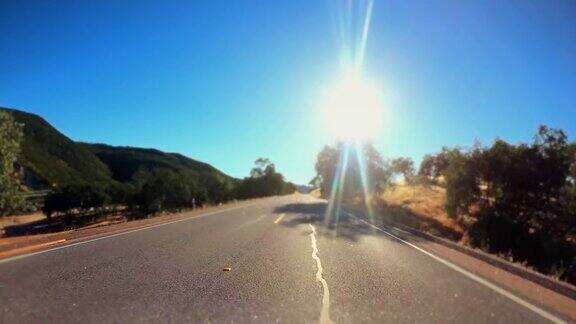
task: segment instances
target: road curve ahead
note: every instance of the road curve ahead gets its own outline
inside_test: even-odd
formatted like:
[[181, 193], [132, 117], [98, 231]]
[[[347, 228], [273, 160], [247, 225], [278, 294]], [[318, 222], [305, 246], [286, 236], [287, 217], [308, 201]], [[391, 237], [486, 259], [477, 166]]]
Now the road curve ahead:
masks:
[[46, 251], [32, 255], [0, 261], [0, 323], [29, 322], [39, 323], [58, 322], [301, 322], [339, 323], [364, 322], [474, 322], [526, 323], [559, 322], [566, 319], [543, 306], [535, 305], [481, 278], [474, 278], [412, 245], [409, 241], [395, 238], [347, 214], [341, 215], [337, 222], [324, 219], [326, 203], [304, 195], [295, 195], [259, 200], [253, 203], [175, 222]]

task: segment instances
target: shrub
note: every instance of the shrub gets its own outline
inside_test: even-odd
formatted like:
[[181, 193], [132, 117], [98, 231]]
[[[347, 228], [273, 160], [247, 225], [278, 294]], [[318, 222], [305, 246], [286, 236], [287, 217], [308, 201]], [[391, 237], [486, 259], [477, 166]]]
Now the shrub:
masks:
[[562, 278], [572, 278], [574, 269], [573, 261], [576, 257], [576, 247], [574, 242], [576, 226], [576, 193], [573, 172], [576, 159], [573, 150], [574, 144], [569, 144], [563, 131], [542, 126], [531, 144], [512, 145], [497, 139], [491, 147], [477, 147], [470, 151], [457, 150], [447, 151], [448, 166], [445, 171], [447, 196], [446, 201], [446, 209], [449, 215], [458, 219], [465, 223], [471, 244], [495, 253], [511, 255], [516, 261], [525, 262], [541, 271], [549, 273], [562, 268]]
[[109, 201], [109, 197], [102, 188], [88, 185], [69, 185], [58, 189], [48, 195], [45, 200], [43, 210], [44, 214], [49, 218], [56, 213], [66, 214], [70, 214], [74, 212], [78, 213], [82, 213], [95, 208], [99, 208], [105, 205]]

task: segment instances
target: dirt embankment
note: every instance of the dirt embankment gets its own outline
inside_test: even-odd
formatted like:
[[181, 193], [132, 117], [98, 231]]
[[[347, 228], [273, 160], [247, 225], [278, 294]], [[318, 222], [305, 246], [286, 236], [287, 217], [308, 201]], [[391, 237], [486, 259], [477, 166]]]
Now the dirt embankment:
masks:
[[440, 236], [455, 241], [459, 241], [463, 238], [464, 230], [461, 225], [447, 215], [444, 208], [446, 196], [445, 189], [437, 186], [408, 185], [398, 184], [389, 189], [385, 192], [377, 203], [383, 222], [390, 221], [399, 223], [433, 235]]
[[45, 218], [45, 216], [40, 212], [35, 212], [37, 213], [33, 213], [24, 215], [6, 216], [0, 217], [0, 232], [5, 228], [3, 227], [10, 226], [24, 224], [40, 220]]

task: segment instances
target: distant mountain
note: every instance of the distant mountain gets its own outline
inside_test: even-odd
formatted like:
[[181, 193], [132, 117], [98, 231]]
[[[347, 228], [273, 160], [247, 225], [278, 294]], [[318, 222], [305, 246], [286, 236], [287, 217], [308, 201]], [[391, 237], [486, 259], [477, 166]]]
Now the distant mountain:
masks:
[[185, 172], [199, 177], [214, 176], [222, 180], [232, 180], [232, 178], [223, 173], [209, 164], [191, 159], [178, 153], [167, 153], [154, 149], [148, 149], [132, 147], [116, 147], [104, 144], [77, 143], [81, 146], [92, 152], [105, 164], [112, 173], [112, 179], [122, 182], [128, 182], [132, 181], [137, 172], [147, 172], [159, 168], [163, 168], [178, 172]]
[[19, 159], [23, 181], [26, 186], [35, 190], [77, 183], [98, 183], [104, 185], [116, 182], [131, 182], [137, 172], [148, 172], [157, 168], [164, 168], [197, 176], [200, 182], [205, 182], [207, 178], [216, 179], [220, 182], [232, 183], [234, 179], [208, 164], [188, 158], [180, 154], [163, 152], [158, 150], [128, 147], [115, 147], [103, 144], [92, 144], [75, 142], [60, 132], [40, 116], [22, 111], [0, 107], [0, 109], [9, 112], [17, 122], [24, 125], [24, 138]]

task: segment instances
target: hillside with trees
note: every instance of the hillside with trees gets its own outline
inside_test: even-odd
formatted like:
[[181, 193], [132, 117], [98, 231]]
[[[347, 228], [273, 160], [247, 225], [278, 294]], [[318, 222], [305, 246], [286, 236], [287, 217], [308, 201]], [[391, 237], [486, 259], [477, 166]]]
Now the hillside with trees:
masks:
[[294, 183], [286, 182], [283, 175], [276, 170], [276, 166], [267, 158], [260, 158], [255, 161], [254, 166], [250, 173], [250, 176], [240, 181], [236, 189], [236, 196], [240, 199], [244, 199], [277, 195], [289, 194], [294, 193], [297, 189]]
[[95, 217], [111, 212], [123, 210], [128, 217], [141, 217], [166, 211], [172, 212], [226, 202], [236, 199], [245, 199], [292, 193], [296, 190], [294, 185], [285, 181], [272, 162], [263, 158], [258, 159], [248, 178], [242, 179], [230, 177], [207, 163], [197, 161], [177, 153], [168, 153], [157, 150], [132, 147], [116, 147], [104, 144], [93, 144], [76, 142], [65, 136], [39, 116], [17, 110], [0, 108], [0, 148], [2, 155], [0, 210], [3, 214], [15, 212], [22, 208], [22, 196], [29, 191], [46, 189], [51, 192], [45, 197], [40, 207], [48, 218], [63, 217], [64, 222], [69, 225], [79, 224], [82, 217], [89, 214]]
[[20, 146], [22, 138], [22, 125], [15, 122], [14, 118], [8, 113], [4, 111], [0, 111], [0, 216], [7, 214], [21, 208], [23, 202], [20, 196], [18, 196], [19, 188], [19, 184], [15, 175], [14, 165], [20, 152]]
[[116, 147], [104, 144], [99, 144], [79, 143], [80, 146], [85, 148], [97, 156], [97, 158], [105, 164], [110, 172], [113, 179], [120, 182], [131, 182], [138, 172], [147, 171], [159, 168], [165, 168], [173, 171], [190, 172], [198, 176], [213, 174], [223, 179], [232, 180], [231, 178], [209, 164], [191, 159], [178, 153], [167, 153], [154, 149], [150, 149], [131, 147]]
[[109, 183], [111, 179], [110, 172], [105, 164], [87, 149], [79, 145], [61, 133], [41, 117], [36, 115], [13, 109], [0, 108], [0, 110], [10, 115], [23, 129], [23, 136], [21, 146], [21, 151], [18, 158], [18, 165], [23, 168], [22, 175], [24, 184], [31, 189], [43, 189], [77, 183]]
[[470, 149], [446, 148], [436, 155], [430, 155], [423, 160], [419, 173], [427, 181], [442, 184], [446, 189], [445, 209], [448, 215], [462, 225], [471, 245], [492, 253], [505, 255], [518, 262], [525, 263], [544, 273], [551, 273], [570, 282], [576, 282], [576, 143], [568, 141], [566, 133], [561, 130], [541, 126], [531, 143], [510, 144], [500, 139], [495, 140], [491, 146], [476, 145]]
[[[470, 148], [443, 148], [440, 153], [425, 155], [416, 173], [413, 161], [407, 158], [385, 159], [370, 143], [362, 146], [339, 143], [334, 146], [326, 146], [317, 156], [316, 169], [317, 175], [310, 183], [321, 189], [323, 196], [353, 206], [360, 200], [363, 207], [367, 202], [380, 213], [381, 220], [398, 222], [420, 230], [434, 229], [433, 234], [443, 236], [526, 265], [541, 272], [576, 284], [576, 143], [569, 141], [566, 133], [561, 130], [541, 126], [530, 143], [511, 144], [497, 138], [491, 146], [483, 146], [477, 143]], [[393, 180], [401, 178], [403, 183]]]

